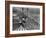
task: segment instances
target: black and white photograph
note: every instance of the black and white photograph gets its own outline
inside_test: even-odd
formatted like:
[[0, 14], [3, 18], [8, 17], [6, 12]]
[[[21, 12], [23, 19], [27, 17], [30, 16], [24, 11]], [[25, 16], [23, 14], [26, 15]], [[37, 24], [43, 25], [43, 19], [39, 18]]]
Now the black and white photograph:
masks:
[[13, 23], [12, 28], [13, 26], [12, 30], [14, 31], [15, 30], [20, 31], [23, 30], [21, 31], [26, 30], [36, 30], [34, 29], [39, 30], [40, 28], [40, 15], [39, 17], [40, 13], [40, 9], [38, 8], [29, 8], [17, 7], [13, 7], [13, 11], [12, 15], [13, 13], [12, 20], [13, 20], [12, 23]]
[[17, 5], [11, 4], [10, 7], [10, 31], [12, 31], [16, 33], [16, 32], [19, 33], [23, 32], [22, 33], [24, 32], [24, 34], [26, 30], [26, 34], [28, 31], [29, 33], [32, 32], [30, 33], [35, 32], [40, 32], [41, 31], [42, 33], [42, 25], [41, 27], [42, 23], [42, 19], [41, 21], [42, 15], [41, 17], [42, 13], [41, 14], [42, 10], [42, 6], [37, 6], [27, 5], [29, 6], [25, 5]]

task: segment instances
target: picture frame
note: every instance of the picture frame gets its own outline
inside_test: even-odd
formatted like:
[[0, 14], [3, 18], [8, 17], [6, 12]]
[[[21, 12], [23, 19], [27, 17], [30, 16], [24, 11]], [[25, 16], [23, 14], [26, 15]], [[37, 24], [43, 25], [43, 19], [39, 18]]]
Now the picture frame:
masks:
[[[45, 34], [45, 7], [44, 7], [44, 3], [36, 3], [36, 2], [5, 1], [5, 37], [33, 36], [33, 35], [44, 35]], [[28, 21], [24, 21], [26, 18], [28, 18]], [[17, 17], [16, 15], [18, 15]], [[19, 18], [19, 20], [17, 20]], [[22, 29], [24, 29], [23, 31]], [[32, 15], [30, 16], [30, 15]], [[34, 25], [36, 25], [34, 26]], [[21, 14], [22, 13], [22, 14]], [[23, 17], [23, 18], [22, 18]], [[21, 19], [20, 18], [21, 18]], [[25, 19], [24, 19], [25, 18]], [[16, 20], [17, 20], [17, 21]], [[19, 24], [18, 24], [19, 23]], [[30, 23], [31, 23], [31, 24]], [[17, 24], [17, 25], [16, 24]]]

